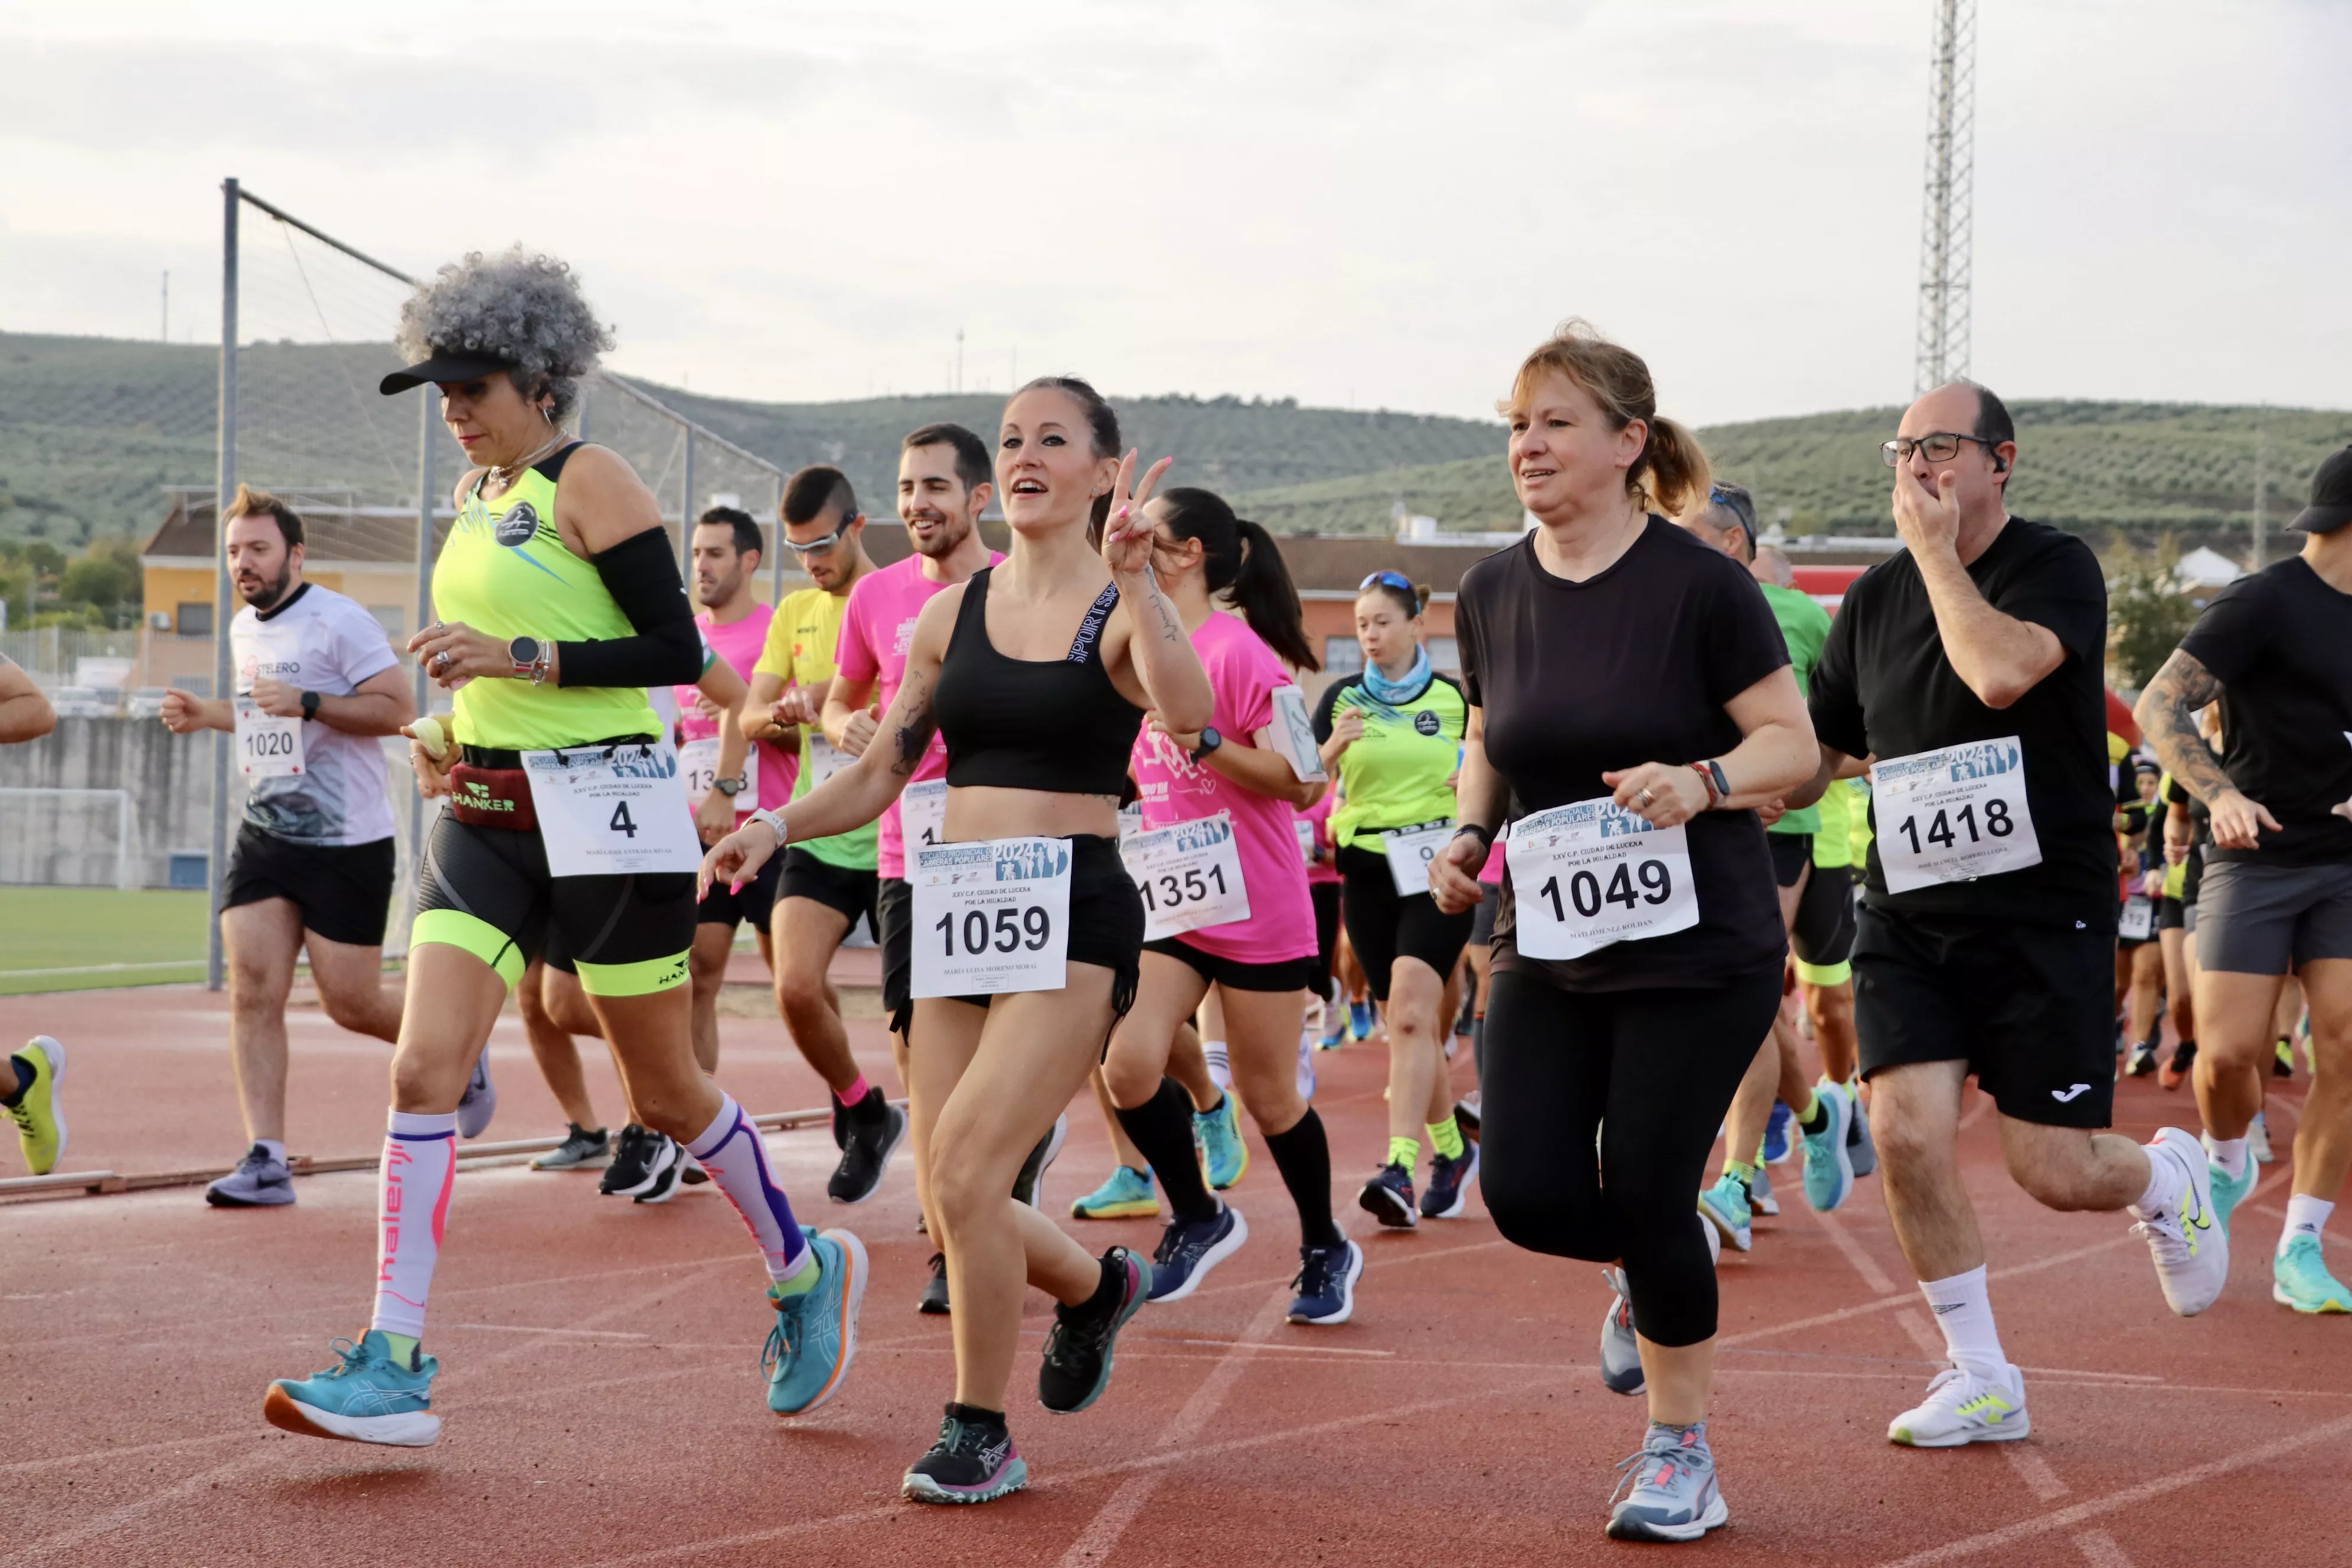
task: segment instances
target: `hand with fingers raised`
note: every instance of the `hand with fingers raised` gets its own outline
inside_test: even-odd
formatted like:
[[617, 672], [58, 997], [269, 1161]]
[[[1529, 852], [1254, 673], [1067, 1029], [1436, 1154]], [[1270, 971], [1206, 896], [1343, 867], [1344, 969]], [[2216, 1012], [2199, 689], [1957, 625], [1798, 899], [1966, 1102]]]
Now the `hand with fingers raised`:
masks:
[[1164, 457], [1150, 467], [1139, 483], [1133, 482], [1139, 453], [1131, 448], [1122, 458], [1110, 492], [1110, 507], [1101, 542], [1102, 556], [1116, 577], [1136, 578], [1149, 573], [1154, 530], [1144, 510], [1164, 472], [1172, 465], [1172, 458]]

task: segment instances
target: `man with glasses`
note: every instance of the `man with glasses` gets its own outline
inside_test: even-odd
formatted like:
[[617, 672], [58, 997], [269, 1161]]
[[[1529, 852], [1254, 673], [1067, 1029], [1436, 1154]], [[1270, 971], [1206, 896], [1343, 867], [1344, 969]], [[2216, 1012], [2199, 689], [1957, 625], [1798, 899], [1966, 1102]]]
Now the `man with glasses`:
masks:
[[[880, 1086], [869, 1085], [853, 1056], [827, 972], [832, 957], [860, 919], [875, 924], [877, 828], [870, 824], [846, 834], [788, 846], [770, 923], [776, 998], [796, 1046], [835, 1095], [834, 1129], [843, 1156], [827, 1187], [834, 1201], [855, 1204], [871, 1197], [905, 1125], [905, 1113], [888, 1105]], [[814, 586], [788, 595], [774, 613], [741, 715], [742, 732], [753, 741], [797, 745], [800, 759], [793, 798], [827, 781], [852, 759], [827, 742], [819, 722], [834, 674], [840, 630], [852, 588], [876, 568], [863, 548], [864, 518], [845, 475], [831, 466], [812, 466], [792, 476], [782, 500], [782, 536]]]
[[2021, 1374], [2001, 1351], [1986, 1284], [1985, 1253], [1957, 1160], [1958, 1127], [1968, 1076], [1994, 1098], [2007, 1166], [2021, 1187], [2054, 1210], [2133, 1211], [2173, 1311], [2194, 1315], [2218, 1297], [2228, 1266], [2203, 1152], [2191, 1132], [2167, 1127], [2147, 1146], [2110, 1134], [2117, 861], [2105, 736], [2105, 587], [2096, 558], [2078, 539], [2008, 513], [2004, 496], [2018, 450], [2008, 410], [1990, 390], [1962, 382], [1931, 391], [1909, 407], [1883, 456], [1895, 472], [1891, 510], [1906, 551], [1865, 574], [1847, 593], [1811, 683], [1809, 702], [1823, 764], [1801, 805], [1868, 761], [1874, 782], [1866, 898], [1852, 957], [1862, 1074], [1870, 1081], [1881, 1173], [1896, 1237], [1943, 1331], [1952, 1365], [1888, 1429], [1895, 1443], [1934, 1447], [2021, 1438], [2030, 1430]]

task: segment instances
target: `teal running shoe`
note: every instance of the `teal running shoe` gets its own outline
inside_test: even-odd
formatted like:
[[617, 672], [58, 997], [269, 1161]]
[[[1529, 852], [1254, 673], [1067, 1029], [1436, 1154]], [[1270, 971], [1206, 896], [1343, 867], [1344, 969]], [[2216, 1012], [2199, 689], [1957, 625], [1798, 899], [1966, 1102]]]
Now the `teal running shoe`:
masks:
[[1325, 1012], [1325, 1026], [1318, 1043], [1318, 1049], [1330, 1050], [1340, 1048], [1349, 1039], [1349, 1021], [1347, 1009], [1337, 1003], [1327, 1005]]
[[1852, 1192], [1854, 1177], [1850, 1151], [1849, 1134], [1854, 1107], [1844, 1088], [1825, 1079], [1814, 1089], [1818, 1104], [1827, 1112], [1820, 1132], [1804, 1131], [1799, 1123], [1803, 1151], [1803, 1184], [1808, 1204], [1817, 1212], [1831, 1212], [1841, 1206]]
[[2218, 1163], [2209, 1163], [2209, 1176], [2213, 1211], [2224, 1236], [2229, 1234], [2231, 1215], [2235, 1206], [2251, 1192], [2259, 1180], [2260, 1171], [2255, 1162], [2250, 1157], [2242, 1176], [2233, 1181]]
[[869, 1271], [867, 1255], [859, 1238], [845, 1230], [830, 1230], [809, 1237], [820, 1280], [802, 1295], [779, 1298], [772, 1284], [768, 1292], [777, 1318], [762, 1351], [762, 1366], [769, 1378], [768, 1408], [781, 1415], [798, 1415], [822, 1406], [837, 1390], [856, 1357], [857, 1319]]
[[1072, 1216], [1080, 1219], [1109, 1219], [1155, 1216], [1159, 1211], [1151, 1172], [1119, 1165], [1100, 1187], [1073, 1202]]
[[265, 1396], [264, 1417], [274, 1426], [297, 1434], [389, 1446], [425, 1447], [437, 1442], [442, 1423], [429, 1409], [431, 1383], [438, 1369], [437, 1359], [419, 1353], [414, 1369], [394, 1363], [384, 1333], [371, 1328], [356, 1344], [340, 1338], [332, 1342], [341, 1363], [305, 1380], [274, 1380]]
[[2328, 1273], [2318, 1237], [2301, 1233], [2291, 1238], [2273, 1262], [2273, 1300], [2303, 1314], [2352, 1312], [2352, 1290]]
[[1698, 1195], [1698, 1212], [1720, 1236], [1720, 1239], [1742, 1253], [1752, 1249], [1751, 1214], [1746, 1185], [1727, 1171], [1709, 1188]]
[[1217, 1107], [1208, 1112], [1194, 1112], [1193, 1130], [1207, 1184], [1213, 1191], [1223, 1191], [1234, 1186], [1247, 1171], [1250, 1155], [1238, 1126], [1237, 1109], [1232, 1093], [1222, 1094]]
[[1369, 1039], [1374, 1030], [1376, 1020], [1373, 1006], [1370, 1002], [1360, 1003], [1350, 1002], [1347, 1006], [1350, 1038], [1359, 1041]]

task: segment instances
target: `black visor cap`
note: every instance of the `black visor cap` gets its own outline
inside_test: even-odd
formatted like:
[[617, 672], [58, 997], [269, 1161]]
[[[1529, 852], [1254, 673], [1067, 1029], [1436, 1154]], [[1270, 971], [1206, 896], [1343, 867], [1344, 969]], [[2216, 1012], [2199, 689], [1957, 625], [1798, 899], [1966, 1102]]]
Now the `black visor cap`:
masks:
[[436, 350], [430, 358], [384, 376], [380, 384], [380, 394], [391, 396], [421, 385], [475, 380], [513, 368], [512, 362], [498, 356], [459, 350]]
[[2352, 446], [2347, 446], [2323, 461], [2315, 474], [2310, 493], [2310, 505], [2286, 525], [2290, 529], [2316, 533], [2331, 532], [2352, 522]]

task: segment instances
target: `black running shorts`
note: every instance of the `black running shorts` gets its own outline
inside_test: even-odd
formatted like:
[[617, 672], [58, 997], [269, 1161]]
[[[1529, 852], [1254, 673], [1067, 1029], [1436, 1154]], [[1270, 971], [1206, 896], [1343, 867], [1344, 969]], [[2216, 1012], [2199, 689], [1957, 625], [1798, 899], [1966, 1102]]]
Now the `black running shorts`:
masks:
[[1852, 954], [1856, 931], [1854, 884], [1850, 868], [1817, 868], [1801, 897], [1790, 932], [1791, 947], [1798, 960], [1817, 969], [1825, 969], [1846, 962]]
[[[1114, 1022], [1133, 1006], [1139, 981], [1145, 917], [1141, 897], [1126, 870], [1114, 839], [1097, 836], [1070, 837], [1072, 858], [1066, 962], [1097, 965], [1112, 971]], [[911, 992], [911, 887], [898, 883], [908, 890], [906, 921], [892, 918], [890, 930], [906, 930], [906, 984]], [[890, 1000], [893, 960], [885, 936], [885, 1005], [898, 1016]], [[984, 1008], [992, 999], [986, 994], [950, 998]], [[911, 1017], [911, 1000], [904, 1011]]]
[[1205, 982], [1237, 991], [1259, 993], [1277, 993], [1321, 989], [1316, 958], [1307, 957], [1271, 963], [1248, 963], [1210, 954], [1188, 943], [1181, 935], [1146, 942], [1143, 950], [1182, 963], [1195, 971]]
[[1769, 832], [1766, 836], [1774, 868], [1776, 885], [1782, 889], [1794, 888], [1812, 863], [1813, 835], [1809, 834]]
[[842, 867], [823, 859], [802, 847], [787, 847], [782, 856], [782, 879], [772, 901], [803, 898], [824, 905], [840, 913], [853, 930], [862, 917], [878, 939], [878, 917], [876, 908], [878, 881], [876, 870]]
[[785, 856], [771, 855], [752, 879], [738, 891], [731, 891], [724, 879], [716, 880], [696, 908], [697, 924], [722, 924], [731, 929], [747, 921], [759, 931], [766, 931], [784, 865]]
[[1339, 848], [1337, 860], [1343, 878], [1343, 916], [1349, 939], [1376, 999], [1388, 1000], [1394, 961], [1401, 957], [1412, 957], [1430, 966], [1442, 982], [1450, 977], [1475, 923], [1473, 910], [1451, 915], [1439, 911], [1431, 894], [1398, 895], [1385, 854], [1352, 844]]
[[278, 898], [295, 904], [305, 930], [329, 941], [357, 946], [381, 946], [385, 933], [395, 876], [395, 842], [391, 838], [348, 846], [303, 846], [248, 824], [242, 826], [230, 852], [223, 893], [225, 910]]

